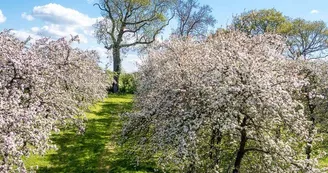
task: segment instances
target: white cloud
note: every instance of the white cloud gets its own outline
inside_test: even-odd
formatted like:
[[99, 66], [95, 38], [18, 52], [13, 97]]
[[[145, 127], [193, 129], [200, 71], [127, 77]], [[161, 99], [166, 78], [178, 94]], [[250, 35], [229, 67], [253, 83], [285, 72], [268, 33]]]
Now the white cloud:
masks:
[[319, 11], [314, 9], [313, 11], [312, 9], [310, 13], [313, 14], [318, 14], [319, 12]]
[[0, 23], [2, 23], [6, 21], [6, 18], [0, 9]]
[[38, 27], [32, 27], [31, 30], [32, 32], [36, 33], [40, 31], [40, 28]]
[[41, 37], [33, 33], [33, 32], [21, 30], [14, 30], [12, 31], [11, 31], [17, 38], [23, 41], [24, 41], [29, 37], [33, 38], [32, 39], [32, 41], [36, 39], [40, 39]]
[[51, 25], [46, 25], [40, 28], [35, 28], [34, 30], [38, 32], [39, 35], [47, 36], [52, 37], [50, 36], [59, 37], [64, 37], [68, 35], [68, 33], [73, 34], [76, 32], [71, 28], [59, 25], [53, 24], [49, 24]]
[[96, 22], [97, 18], [91, 18], [87, 15], [83, 14], [76, 10], [69, 8], [64, 7], [58, 4], [53, 3], [49, 3], [49, 4], [42, 6], [37, 6], [33, 8], [33, 12], [32, 13], [33, 17], [43, 19], [41, 20], [55, 24], [75, 25], [84, 26], [91, 26]]
[[[74, 9], [63, 7], [62, 5], [51, 3], [41, 6], [35, 6], [30, 14], [23, 13], [22, 16], [23, 18], [30, 15], [34, 20], [40, 20], [44, 24], [32, 27], [28, 30], [15, 31], [16, 36], [23, 40], [24, 40], [30, 36], [36, 39], [43, 37], [41, 36], [49, 37], [52, 39], [57, 39], [63, 37], [70, 38], [70, 35], [79, 35], [80, 42], [85, 44], [80, 44], [74, 43], [73, 46], [85, 49], [94, 50], [98, 51], [100, 56], [101, 66], [104, 67], [110, 62], [111, 62], [110, 58], [107, 58], [106, 49], [101, 45], [96, 44], [96, 40], [93, 36], [93, 32], [94, 30], [93, 25], [97, 20], [101, 20], [103, 17], [91, 17], [78, 11]], [[124, 60], [122, 65], [127, 72], [132, 72], [137, 70], [136, 64], [139, 61], [136, 55], [127, 54]], [[110, 69], [111, 67], [110, 63], [109, 65]]]
[[72, 34], [72, 36], [79, 35], [80, 41], [82, 43], [88, 43], [88, 40], [85, 35], [77, 32], [75, 27], [70, 27], [63, 25], [51, 24], [49, 25], [45, 25], [42, 27], [32, 27], [31, 30], [34, 33], [41, 36], [50, 37], [54, 39], [60, 38], [63, 37], [67, 37], [69, 38]]
[[28, 14], [26, 14], [25, 12], [21, 14], [21, 16], [22, 18], [27, 20], [30, 21], [34, 20], [34, 17], [32, 15]]
[[22, 16], [30, 16], [34, 19], [39, 19], [45, 22], [45, 25], [40, 27], [35, 27], [31, 28], [31, 31], [36, 34], [49, 37], [56, 39], [62, 37], [70, 37], [70, 35], [79, 35], [81, 43], [88, 43], [88, 37], [93, 36], [93, 25], [97, 20], [101, 20], [103, 18], [101, 17], [92, 18], [87, 15], [80, 12], [74, 9], [63, 7], [61, 4], [50, 3], [42, 6], [35, 6], [32, 11], [33, 12], [29, 15], [23, 12]]

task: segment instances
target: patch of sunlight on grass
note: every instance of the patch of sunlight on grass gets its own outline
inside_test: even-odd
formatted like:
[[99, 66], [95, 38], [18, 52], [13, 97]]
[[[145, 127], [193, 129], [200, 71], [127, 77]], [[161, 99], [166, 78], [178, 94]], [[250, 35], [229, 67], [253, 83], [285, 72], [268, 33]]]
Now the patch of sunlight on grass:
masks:
[[323, 167], [328, 167], [328, 157], [326, 157], [324, 158], [319, 160], [319, 163], [320, 167], [325, 168]]
[[50, 155], [56, 153], [56, 151], [55, 150], [51, 150], [46, 153], [48, 154], [44, 156], [36, 155], [32, 155], [27, 158], [28, 159], [23, 159], [25, 160], [24, 162], [27, 168], [30, 169], [31, 167], [34, 168], [37, 166], [40, 167], [50, 167], [51, 165], [51, 163], [49, 157]]
[[148, 162], [143, 165], [134, 166], [133, 161], [124, 154], [124, 149], [118, 145], [122, 123], [119, 114], [132, 110], [132, 101], [133, 95], [110, 95], [104, 101], [91, 106], [89, 111], [86, 112], [88, 120], [86, 124], [86, 131], [84, 135], [75, 134], [73, 129], [63, 131], [58, 134], [53, 134], [51, 138], [57, 146], [58, 150], [52, 150], [47, 152], [44, 156], [33, 155], [23, 160], [27, 168], [38, 166], [37, 172], [46, 172], [50, 173], [65, 172], [73, 173], [92, 172], [113, 172], [117, 173], [122, 172], [141, 173], [150, 172], [154, 172], [153, 162]]

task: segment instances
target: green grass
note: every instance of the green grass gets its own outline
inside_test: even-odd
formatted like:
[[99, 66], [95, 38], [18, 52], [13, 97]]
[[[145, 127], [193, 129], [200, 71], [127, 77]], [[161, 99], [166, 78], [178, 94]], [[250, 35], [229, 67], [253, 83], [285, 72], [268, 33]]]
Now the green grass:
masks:
[[57, 172], [81, 173], [104, 172], [113, 172], [117, 173], [124, 172], [139, 173], [154, 172], [154, 162], [146, 162], [140, 163], [136, 166], [135, 161], [125, 154], [125, 150], [118, 143], [120, 139], [122, 122], [121, 121], [119, 115], [124, 112], [131, 111], [132, 107], [132, 95], [110, 95], [104, 101], [93, 106], [87, 113], [88, 121], [86, 125], [86, 131], [84, 135], [79, 135], [75, 133], [73, 129], [64, 131], [58, 134], [53, 134], [52, 139], [59, 149], [49, 151], [43, 156], [33, 155], [25, 159], [25, 163], [27, 168], [38, 166], [37, 172]]

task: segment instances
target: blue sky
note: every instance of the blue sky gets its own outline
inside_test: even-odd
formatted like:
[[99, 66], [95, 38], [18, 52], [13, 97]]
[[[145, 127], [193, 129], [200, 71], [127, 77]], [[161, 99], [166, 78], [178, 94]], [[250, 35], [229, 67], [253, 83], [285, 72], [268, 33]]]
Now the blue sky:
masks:
[[[80, 35], [81, 42], [78, 46], [84, 49], [94, 49], [98, 51], [102, 57], [103, 65], [108, 62], [103, 46], [98, 44], [92, 33], [93, 29], [91, 25], [101, 17], [99, 10], [91, 5], [97, 0], [9, 0], [0, 0], [0, 30], [7, 29], [13, 29], [16, 36], [22, 39], [27, 38], [29, 35], [35, 38], [42, 36], [57, 38], [76, 34]], [[274, 8], [286, 15], [295, 18], [300, 17], [309, 20], [322, 20], [328, 23], [328, 0], [272, 0], [268, 1], [260, 0], [198, 0], [202, 4], [207, 4], [211, 6], [213, 11], [213, 15], [218, 21], [215, 28], [222, 27], [231, 22], [232, 15], [253, 9]], [[123, 69], [127, 72], [137, 71], [136, 63], [138, 59], [137, 55], [133, 53], [128, 53], [123, 60]], [[173, 24], [166, 28], [164, 34], [165, 38], [174, 26], [174, 21]]]

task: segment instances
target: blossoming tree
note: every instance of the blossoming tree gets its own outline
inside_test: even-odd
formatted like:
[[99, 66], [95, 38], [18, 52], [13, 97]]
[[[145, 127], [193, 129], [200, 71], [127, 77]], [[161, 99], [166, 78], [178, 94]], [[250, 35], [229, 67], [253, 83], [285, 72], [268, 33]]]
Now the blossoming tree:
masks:
[[302, 102], [295, 97], [295, 93], [300, 93], [302, 87], [306, 85], [307, 81], [299, 75], [299, 67], [294, 63], [287, 60], [282, 54], [284, 47], [284, 42], [280, 36], [267, 34], [250, 37], [242, 33], [230, 31], [231, 32], [220, 32], [205, 42], [199, 42], [175, 40], [153, 46], [148, 53], [140, 67], [140, 74], [138, 92], [135, 99], [137, 112], [126, 114], [126, 122], [123, 131], [128, 142], [133, 142], [138, 149], [142, 148], [142, 156], [156, 156], [158, 162], [163, 168], [187, 172], [250, 172], [319, 172], [316, 158], [307, 158], [303, 150], [309, 138], [307, 131], [311, 124], [305, 115]]
[[[327, 131], [327, 113], [328, 81], [328, 65], [326, 61], [321, 60], [311, 61], [304, 60], [296, 61], [299, 69], [299, 73], [302, 78], [307, 81], [307, 84], [303, 86], [301, 92], [297, 96], [302, 102], [304, 106], [305, 110], [305, 114], [311, 125], [308, 129], [308, 138], [306, 147], [305, 152], [308, 159], [324, 153], [320, 147], [322, 148], [322, 143], [324, 139], [327, 139], [326, 133]], [[315, 150], [315, 152], [312, 151]]]
[[0, 172], [25, 172], [26, 170], [22, 161], [22, 156], [27, 156], [31, 153], [44, 153], [48, 148], [52, 147], [49, 137], [52, 131], [57, 131], [63, 125], [70, 125], [74, 124], [78, 126], [81, 132], [84, 130], [83, 125], [84, 116], [83, 111], [92, 103], [103, 98], [106, 94], [107, 77], [97, 64], [98, 56], [96, 52], [92, 51], [83, 51], [79, 49], [70, 47], [70, 44], [78, 38], [75, 37], [68, 41], [63, 38], [55, 41], [45, 38], [37, 40], [33, 43], [27, 44], [21, 41], [7, 31], [0, 32]]

